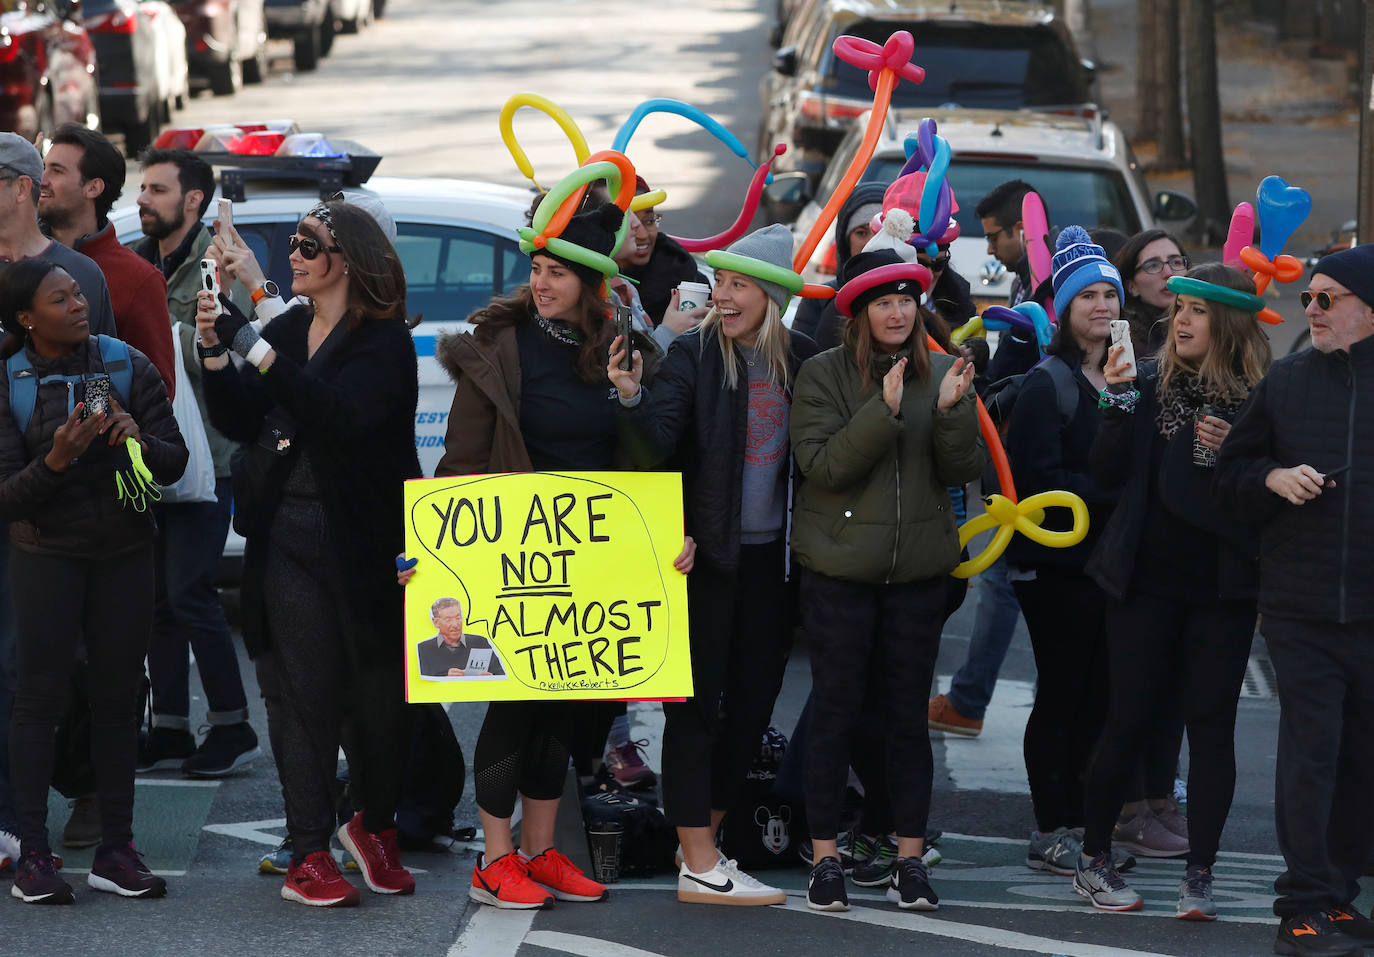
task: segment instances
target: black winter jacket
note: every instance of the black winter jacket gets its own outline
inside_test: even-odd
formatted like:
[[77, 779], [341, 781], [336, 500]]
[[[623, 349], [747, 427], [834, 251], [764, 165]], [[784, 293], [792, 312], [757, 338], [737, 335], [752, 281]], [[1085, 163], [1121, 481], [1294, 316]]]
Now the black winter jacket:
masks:
[[[1097, 485], [1090, 474], [1090, 454], [1101, 420], [1097, 392], [1071, 359], [1080, 394], [1073, 418], [1062, 428], [1054, 381], [1044, 369], [1035, 369], [1025, 378], [1014, 408], [1004, 443], [1020, 500], [1042, 491], [1061, 490], [1077, 493], [1088, 506], [1090, 523], [1085, 541], [1070, 548], [1051, 548], [1040, 545], [1017, 533], [1005, 551], [1010, 564], [1029, 569], [1044, 565], [1083, 568], [1110, 514], [1116, 496]], [[1048, 509], [1044, 528], [1061, 532], [1071, 527], [1071, 517], [1065, 508]], [[1062, 361], [1057, 355], [1047, 361]]]
[[[703, 344], [698, 329], [678, 337], [672, 344], [651, 387], [642, 387], [639, 404], [621, 411], [636, 441], [629, 443], [638, 468], [653, 468], [678, 455], [684, 478], [685, 532], [696, 540], [699, 555], [715, 567], [730, 572], [738, 566], [741, 530], [742, 485], [748, 425], [748, 388], [727, 389], [724, 383], [724, 358], [714, 340]], [[793, 382], [802, 362], [817, 352], [814, 342], [800, 333], [791, 330], [790, 370]], [[747, 372], [741, 362], [740, 375], [747, 384]]]
[[[811, 338], [822, 351], [839, 345], [846, 320], [838, 311], [834, 299], [801, 299], [793, 321], [793, 328]], [[844, 267], [850, 257], [848, 234], [845, 227], [853, 213], [863, 205], [882, 202], [888, 184], [875, 181], [858, 183], [841, 207], [834, 224], [833, 239], [835, 245], [836, 279], [826, 283], [833, 288], [838, 288], [838, 277], [843, 275]]]
[[[278, 355], [265, 374], [251, 367], [204, 370], [205, 393], [213, 425], [233, 441], [256, 443], [269, 410], [285, 411], [295, 424], [292, 455], [304, 454], [313, 474], [329, 523], [334, 553], [322, 562], [321, 573], [340, 576], [334, 584], [339, 594], [348, 596], [347, 638], [361, 657], [377, 660], [396, 656], [403, 622], [402, 590], [396, 586], [394, 558], [404, 550], [404, 481], [422, 476], [415, 449], [414, 427], [418, 388], [416, 351], [407, 326], [399, 321], [364, 321], [352, 330], [337, 329], [308, 361], [307, 336], [312, 319], [312, 307], [301, 304], [272, 320], [262, 332]], [[246, 540], [242, 589], [244, 639], [254, 656], [270, 645], [262, 599], [267, 535]]]
[[671, 293], [682, 281], [705, 282], [696, 261], [683, 247], [667, 235], [660, 233], [656, 241], [649, 261], [643, 266], [628, 265], [622, 268], [623, 274], [636, 281], [641, 304], [655, 324], [661, 323], [667, 308], [671, 301]]
[[[1276, 361], [1240, 412], [1219, 453], [1214, 489], [1236, 516], [1260, 525], [1260, 613], [1279, 617], [1345, 623], [1374, 619], [1374, 591], [1366, 579], [1374, 565], [1374, 338], [1366, 338], [1347, 351], [1324, 353], [1311, 349]], [[1324, 473], [1349, 465], [1349, 471], [1333, 479], [1337, 485], [1298, 507], [1266, 489], [1265, 479], [1270, 471], [1304, 464]]]
[[[1156, 420], [1157, 370], [1152, 361], [1142, 360], [1137, 386], [1141, 394], [1135, 410], [1129, 414], [1113, 407], [1106, 410], [1091, 452], [1092, 479], [1102, 490], [1121, 490], [1116, 506], [1101, 534], [1085, 570], [1109, 596], [1123, 601], [1130, 596], [1145, 523], [1150, 507], [1152, 446], [1157, 434]], [[1216, 540], [1217, 556], [1217, 599], [1253, 601], [1256, 596], [1258, 539], [1252, 525], [1228, 520], [1218, 509], [1210, 488], [1214, 470], [1198, 467], [1192, 462], [1193, 436], [1188, 429], [1180, 429], [1169, 438], [1154, 486], [1168, 512]]]
[[[69, 416], [67, 384], [58, 381], [40, 386], [29, 426], [22, 437], [10, 409], [8, 376], [0, 368], [0, 521], [12, 522], [9, 536], [14, 547], [27, 552], [87, 559], [113, 557], [153, 541], [156, 527], [151, 509], [139, 511], [118, 501], [115, 472], [129, 473], [131, 464], [125, 447], [112, 447], [99, 435], [75, 463], [60, 473], [52, 471], [43, 460], [53, 446], [53, 435]], [[159, 485], [175, 482], [182, 474], [189, 458], [160, 374], [144, 354], [129, 347], [132, 370], [131, 395], [125, 396], [112, 387], [114, 399], [132, 414], [146, 447], [142, 457]], [[105, 370], [94, 337], [72, 352], [58, 359], [43, 359], [30, 351], [28, 356], [38, 376], [90, 373]]]

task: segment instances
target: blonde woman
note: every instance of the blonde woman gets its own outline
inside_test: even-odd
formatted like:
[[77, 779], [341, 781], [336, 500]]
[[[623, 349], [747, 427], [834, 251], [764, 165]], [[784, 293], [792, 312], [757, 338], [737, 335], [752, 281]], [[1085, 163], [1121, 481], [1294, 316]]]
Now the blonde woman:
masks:
[[695, 562], [688, 581], [694, 698], [664, 705], [663, 783], [665, 810], [683, 845], [677, 897], [685, 902], [760, 905], [784, 903], [785, 893], [757, 882], [719, 855], [714, 843], [721, 821], [742, 784], [781, 685], [791, 626], [786, 584], [786, 533], [791, 457], [788, 436], [792, 386], [801, 362], [816, 351], [812, 340], [785, 327], [780, 318], [790, 294], [768, 275], [790, 270], [792, 238], [788, 228], [774, 224], [741, 239], [723, 252], [708, 253], [705, 261], [716, 269], [712, 307], [698, 328], [675, 339], [650, 389], [641, 386], [641, 357], [635, 351], [632, 371], [621, 370], [622, 345], [614, 342], [607, 373], [618, 390], [624, 418], [637, 442], [640, 467], [653, 467], [675, 456], [683, 471], [686, 533], [696, 542]]
[[1190, 756], [1187, 870], [1179, 890], [1178, 918], [1213, 921], [1217, 912], [1212, 897], [1212, 871], [1235, 784], [1234, 731], [1238, 698], [1247, 664], [1256, 618], [1258, 540], [1255, 528], [1224, 519], [1210, 491], [1215, 457], [1239, 408], [1268, 369], [1271, 348], [1254, 315], [1264, 306], [1248, 276], [1226, 266], [1211, 263], [1167, 281], [1176, 298], [1167, 339], [1155, 363], [1142, 363], [1139, 378], [1130, 375], [1117, 346], [1108, 354], [1103, 421], [1091, 452], [1094, 479], [1105, 489], [1121, 489], [1120, 499], [1085, 570], [1108, 595], [1106, 614], [1110, 697], [1105, 729], [1086, 777], [1086, 832], [1075, 886], [1099, 909], [1132, 909], [1112, 904], [1115, 899], [1138, 908], [1139, 897], [1120, 888], [1113, 896], [1085, 893], [1084, 872], [1102, 871], [1111, 846], [1112, 829], [1135, 764], [1160, 723], [1181, 712], [1186, 724]]

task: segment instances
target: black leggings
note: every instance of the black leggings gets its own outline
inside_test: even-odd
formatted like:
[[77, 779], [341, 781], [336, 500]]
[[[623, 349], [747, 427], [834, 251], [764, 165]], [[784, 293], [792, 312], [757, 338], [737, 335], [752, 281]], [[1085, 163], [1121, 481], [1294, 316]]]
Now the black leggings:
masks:
[[1084, 776], [1103, 725], [1107, 706], [1107, 657], [1104, 619], [1105, 595], [1080, 569], [1048, 566], [1038, 569], [1035, 580], [1013, 582], [1029, 634], [1038, 673], [1034, 704], [1026, 724], [1023, 745], [1027, 776], [1038, 829], [1046, 834], [1062, 827], [1077, 827], [1085, 824]]
[[9, 736], [13, 789], [23, 852], [49, 853], [47, 822], [47, 794], [54, 770], [55, 730], [69, 703], [73, 674], [83, 646], [89, 672], [88, 693], [92, 722], [91, 747], [100, 805], [102, 845], [113, 846], [131, 842], [137, 741], [138, 702], [152, 621], [154, 598], [153, 553], [149, 545], [111, 559], [87, 560], [40, 555], [13, 548], [10, 563], [12, 593], [16, 616], [17, 686]]
[[662, 771], [665, 813], [671, 824], [682, 827], [709, 827], [711, 809], [728, 810], [738, 795], [768, 724], [782, 680], [791, 638], [783, 542], [742, 546], [737, 570], [727, 574], [699, 558], [688, 580], [693, 696], [683, 703], [665, 702]]
[[264, 605], [272, 645], [254, 661], [266, 708], [270, 739], [278, 770], [295, 860], [328, 847], [334, 824], [338, 749], [345, 715], [350, 719], [349, 788], [363, 809], [363, 827], [373, 834], [393, 827], [408, 748], [411, 714], [404, 702], [404, 680], [400, 655], [381, 660], [363, 659], [342, 638], [347, 629], [340, 613], [348, 604], [329, 583], [334, 577], [326, 570], [330, 554], [324, 509], [316, 500], [288, 498], [278, 507], [270, 534], [264, 580]]
[[1186, 726], [1189, 746], [1188, 815], [1190, 848], [1187, 863], [1210, 867], [1215, 863], [1220, 837], [1232, 802], [1236, 773], [1234, 735], [1238, 699], [1248, 660], [1256, 619], [1254, 602], [1218, 601], [1201, 604], [1137, 593], [1126, 601], [1108, 601], [1107, 618], [1111, 694], [1103, 740], [1089, 769], [1085, 853], [1095, 856], [1110, 849], [1112, 828], [1137, 761], [1149, 744], [1161, 717], [1181, 713]]
[[558, 701], [506, 701], [490, 702], [474, 750], [474, 773], [476, 800], [480, 809], [495, 817], [506, 819], [512, 816], [517, 796], [522, 795], [537, 800], [551, 800], [561, 797], [569, 762], [571, 740], [576, 734], [577, 711], [596, 707], [600, 702], [585, 703]]
[[[813, 689], [806, 776], [806, 805], [811, 837], [816, 840], [834, 840], [838, 832], [855, 730], [863, 719], [863, 702], [873, 694], [883, 699], [887, 783], [898, 837], [925, 837], [933, 778], [933, 761], [925, 710], [912, 704], [928, 698], [939, 642], [948, 587], [944, 578], [889, 585], [861, 584], [831, 578], [803, 569], [801, 583], [803, 621], [811, 651]], [[881, 655], [883, 685], [870, 687], [874, 656]]]

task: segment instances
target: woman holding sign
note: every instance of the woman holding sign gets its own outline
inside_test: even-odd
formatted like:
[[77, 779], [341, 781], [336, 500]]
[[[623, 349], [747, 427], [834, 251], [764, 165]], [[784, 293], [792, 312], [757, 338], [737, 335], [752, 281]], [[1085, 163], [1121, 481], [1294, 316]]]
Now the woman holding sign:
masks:
[[706, 263], [716, 267], [713, 305], [699, 327], [675, 340], [651, 388], [641, 387], [642, 359], [636, 351], [632, 371], [623, 370], [624, 344], [613, 342], [607, 374], [618, 389], [625, 418], [636, 434], [640, 464], [651, 469], [678, 453], [683, 468], [686, 532], [696, 541], [696, 561], [688, 580], [694, 697], [684, 703], [664, 703], [663, 785], [666, 815], [676, 827], [682, 847], [677, 898], [690, 903], [783, 904], [786, 895], [753, 879], [718, 854], [715, 839], [722, 819], [738, 795], [780, 687], [790, 641], [785, 546], [792, 458], [787, 440], [792, 386], [802, 360], [816, 353], [815, 344], [780, 321], [790, 293], [770, 273], [790, 269], [793, 236], [785, 226], [772, 225], [738, 240], [723, 255], [707, 252]]
[[[291, 240], [292, 293], [310, 300], [287, 309], [260, 331], [226, 299], [202, 290], [197, 318], [207, 406], [214, 426], [243, 445], [235, 460], [235, 527], [246, 539], [243, 579], [243, 629], [267, 706], [269, 733], [282, 787], [293, 856], [281, 892], [283, 898], [312, 906], [356, 906], [360, 892], [341, 876], [329, 849], [335, 821], [334, 789], [341, 726], [347, 716], [354, 733], [349, 762], [362, 809], [337, 835], [359, 864], [367, 887], [380, 894], [410, 894], [416, 884], [400, 861], [395, 818], [409, 731], [398, 645], [403, 598], [394, 585], [394, 556], [402, 548], [403, 483], [421, 475], [414, 447], [414, 420], [418, 391], [416, 355], [406, 322], [404, 274], [396, 252], [373, 217], [352, 203], [332, 201], [317, 205], [301, 219]], [[245, 360], [241, 369], [230, 363], [229, 350]]]
[[1109, 404], [1092, 450], [1093, 475], [1104, 488], [1121, 488], [1120, 500], [1086, 569], [1108, 595], [1106, 618], [1110, 697], [1103, 739], [1088, 770], [1083, 870], [1099, 865], [1112, 844], [1112, 827], [1135, 763], [1157, 727], [1181, 711], [1187, 727], [1190, 756], [1187, 870], [1179, 890], [1178, 918], [1215, 920], [1211, 873], [1235, 786], [1234, 730], [1239, 693], [1247, 665], [1256, 616], [1258, 540], [1254, 529], [1222, 517], [1210, 492], [1216, 456], [1236, 412], [1268, 369], [1271, 348], [1254, 315], [1264, 306], [1248, 276], [1226, 266], [1211, 263], [1168, 281], [1177, 301], [1158, 363], [1143, 364], [1139, 376], [1123, 360], [1121, 345], [1112, 347], [1105, 371]]
[[[928, 269], [886, 250], [858, 254], [847, 262], [837, 304], [848, 318], [843, 344], [806, 362], [797, 378], [789, 430], [802, 476], [791, 541], [801, 566], [802, 619], [812, 645], [813, 711], [805, 790], [814, 854], [807, 906], [821, 910], [847, 910], [848, 902], [836, 841], [850, 761], [851, 740], [864, 701], [876, 696], [886, 702], [888, 783], [899, 849], [887, 896], [904, 909], [936, 910], [938, 901], [922, 859], [934, 770], [924, 710], [911, 703], [930, 686], [948, 594], [947, 576], [960, 561], [960, 546], [948, 488], [973, 480], [984, 464], [972, 392], [973, 364], [928, 351], [918, 305], [932, 278]], [[876, 655], [882, 656], [886, 688], [868, 687]]]
[[[531, 255], [530, 282], [469, 316], [473, 331], [439, 338], [436, 355], [457, 382], [438, 476], [504, 472], [613, 470], [624, 466], [616, 406], [610, 395], [604, 362], [614, 334], [603, 274], [585, 264], [537, 247]], [[541, 908], [553, 901], [596, 901], [607, 897], [606, 887], [587, 877], [554, 846], [555, 823], [570, 755], [589, 718], [598, 717], [590, 737], [599, 755], [611, 718], [601, 703], [550, 701], [490, 702], [474, 752], [474, 780], [486, 847], [475, 864], [468, 896], [479, 902], [505, 909]], [[613, 250], [622, 212], [611, 204], [574, 216], [561, 233], [562, 241], [605, 256]], [[522, 801], [521, 850], [512, 844], [511, 821], [517, 797]], [[657, 358], [652, 339], [637, 338], [646, 355]], [[689, 551], [679, 561], [680, 571], [691, 568]]]

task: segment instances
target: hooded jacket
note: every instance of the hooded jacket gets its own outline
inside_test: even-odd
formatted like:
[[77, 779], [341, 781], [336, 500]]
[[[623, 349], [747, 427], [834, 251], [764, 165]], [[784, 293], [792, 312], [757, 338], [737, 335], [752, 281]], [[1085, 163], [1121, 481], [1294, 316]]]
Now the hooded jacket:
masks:
[[[822, 351], [839, 345], [846, 318], [839, 313], [833, 298], [824, 300], [801, 299], [791, 327], [811, 338]], [[853, 213], [863, 205], [882, 202], [888, 185], [878, 181], [860, 182], [842, 206], [834, 223], [835, 272], [837, 277], [843, 274], [845, 265], [851, 257], [846, 226]], [[833, 288], [838, 288], [838, 278], [826, 283]]]

